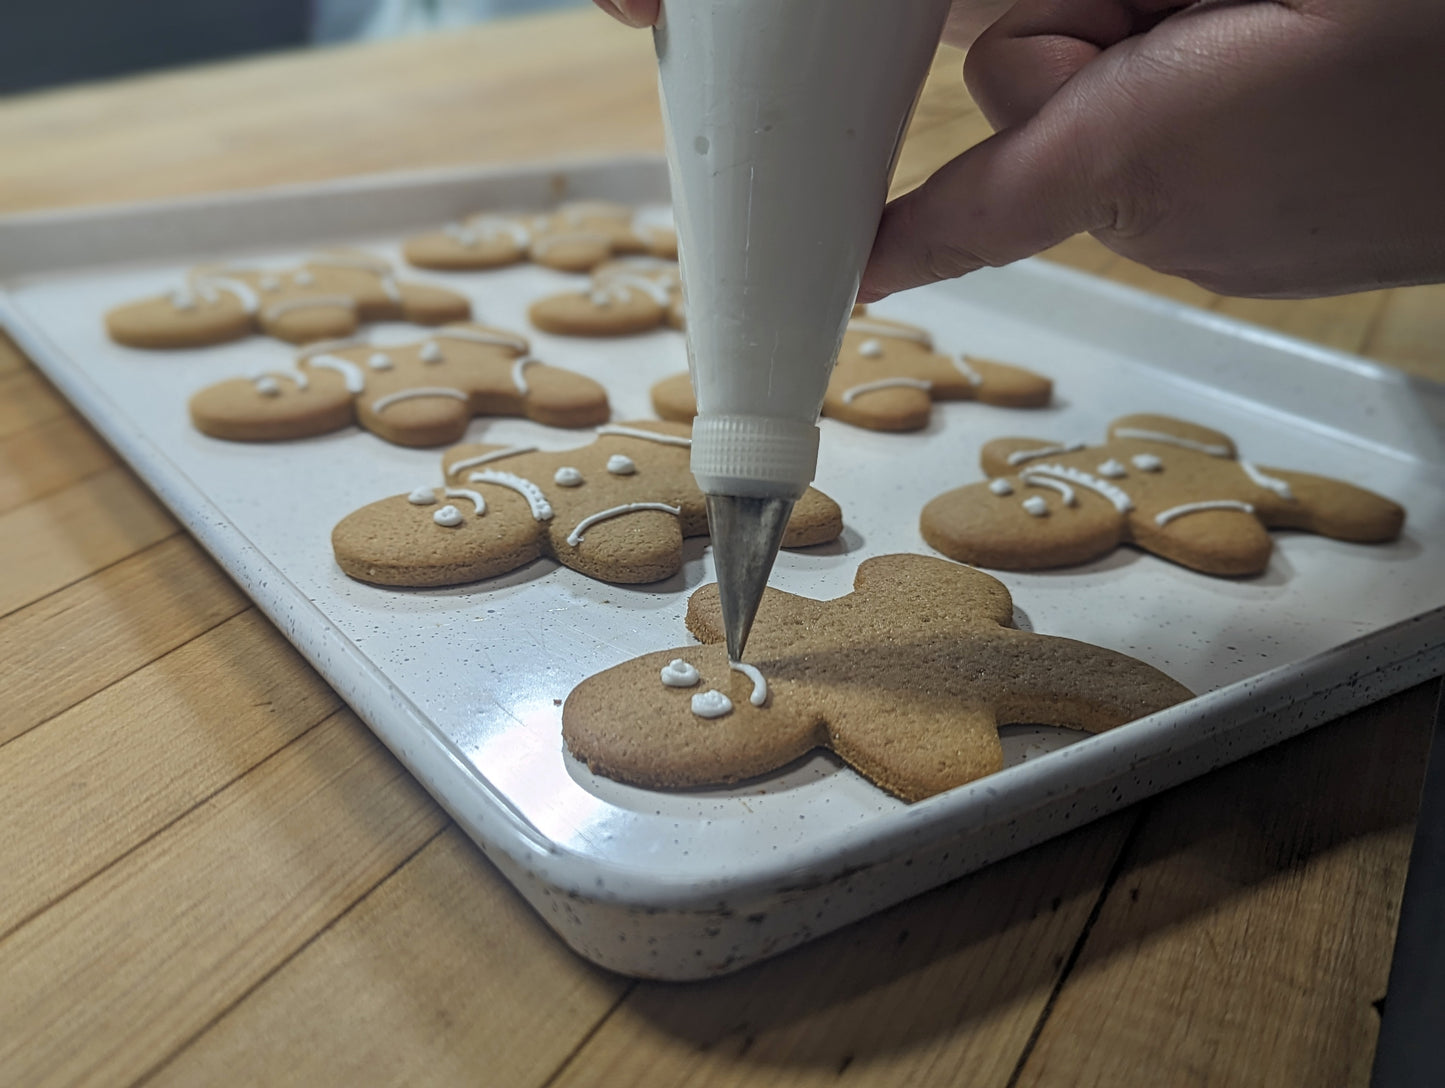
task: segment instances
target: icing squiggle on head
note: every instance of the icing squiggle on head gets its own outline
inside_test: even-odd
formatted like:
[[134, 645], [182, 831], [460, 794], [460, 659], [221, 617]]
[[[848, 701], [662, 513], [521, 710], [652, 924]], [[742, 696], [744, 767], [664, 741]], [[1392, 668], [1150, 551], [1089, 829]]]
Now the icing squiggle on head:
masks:
[[276, 378], [291, 380], [299, 392], [309, 388], [309, 380], [305, 374], [299, 370], [283, 369], [278, 369], [259, 375], [252, 379], [258, 392], [267, 395], [276, 395], [281, 391]]
[[619, 425], [604, 425], [597, 428], [596, 433], [600, 435], [613, 435], [636, 438], [664, 444], [690, 448], [692, 444], [691, 438]]
[[711, 689], [692, 696], [690, 707], [693, 714], [698, 717], [706, 719], [715, 719], [726, 715], [733, 710], [733, 704], [727, 695], [715, 689]]
[[221, 275], [199, 274], [192, 277], [192, 285], [205, 301], [214, 301], [216, 291], [225, 291], [239, 299], [246, 314], [256, 314], [260, 307], [260, 300], [256, 291], [247, 283], [241, 280]]
[[1032, 467], [1027, 471], [1030, 476], [1046, 476], [1068, 481], [1091, 490], [1110, 501], [1121, 514], [1127, 513], [1134, 508], [1133, 500], [1123, 489], [1083, 470], [1060, 464], [1049, 464]]
[[533, 517], [538, 521], [550, 521], [554, 515], [553, 509], [540, 488], [533, 482], [515, 474], [489, 470], [484, 470], [470, 474], [468, 481], [474, 483], [491, 483], [508, 488], [521, 494], [528, 503]]
[[463, 391], [448, 387], [417, 387], [417, 388], [399, 391], [380, 398], [371, 404], [371, 410], [375, 413], [379, 413], [394, 403], [409, 399], [431, 397], [445, 397], [470, 403], [470, 397]]
[[432, 332], [432, 337], [471, 342], [491, 346], [510, 348], [519, 354], [528, 351], [528, 342], [521, 337], [501, 332], [487, 331], [451, 326], [445, 326]]
[[497, 460], [535, 451], [536, 447], [532, 446], [510, 446], [460, 460], [450, 465], [446, 470], [448, 475], [454, 475], [471, 468]]
[[486, 503], [482, 495], [476, 491], [458, 488], [446, 488], [444, 493], [447, 498], [463, 498], [473, 502], [475, 515], [480, 516], [486, 512]]
[[524, 371], [527, 366], [539, 363], [541, 361], [529, 356], [525, 356], [516, 360], [511, 368], [511, 380], [519, 395], [526, 397], [531, 392], [524, 376]]
[[984, 379], [962, 356], [950, 358], [951, 363], [965, 378], [973, 386], [978, 386], [982, 384]]
[[1125, 427], [1113, 429], [1112, 437], [1116, 439], [1131, 439], [1164, 443], [1199, 452], [1216, 457], [1230, 457], [1232, 453], [1231, 447], [1224, 445], [1203, 443], [1164, 432], [1140, 428]]
[[732, 670], [740, 672], [752, 680], [753, 688], [749, 701], [754, 707], [760, 707], [766, 702], [768, 695], [767, 681], [759, 669], [752, 665], [737, 661], [730, 661], [729, 666]]
[[654, 510], [668, 513], [674, 516], [680, 516], [680, 507], [658, 502], [638, 502], [616, 506], [590, 515], [580, 521], [565, 540], [569, 545], [576, 547], [585, 539], [584, 534], [586, 530], [599, 522], [637, 511]]
[[912, 388], [927, 391], [932, 390], [932, 383], [927, 380], [901, 376], [897, 377], [880, 379], [855, 386], [844, 391], [841, 398], [845, 404], [851, 404], [858, 396], [871, 392], [892, 388]]
[[360, 367], [348, 360], [330, 354], [318, 354], [310, 357], [307, 361], [311, 367], [331, 370], [340, 374], [343, 378], [348, 392], [355, 394], [363, 392], [365, 388], [365, 376]]
[[1077, 501], [1074, 491], [1068, 484], [1047, 475], [1032, 471], [1026, 471], [1019, 477], [1023, 482], [1032, 486], [1050, 488], [1060, 493], [1065, 505], [1072, 506], [1077, 505]]
[[849, 321], [846, 331], [863, 333], [884, 338], [908, 340], [932, 349], [933, 343], [931, 335], [924, 330], [907, 327], [900, 327], [859, 318], [855, 318]]
[[662, 668], [660, 676], [662, 683], [669, 687], [683, 688], [695, 686], [700, 680], [700, 675], [697, 669], [683, 659], [679, 658], [671, 661]]
[[1211, 510], [1232, 510], [1250, 514], [1255, 512], [1253, 505], [1246, 502], [1235, 500], [1212, 500], [1182, 504], [1165, 510], [1156, 515], [1154, 519], [1155, 523], [1161, 527], [1176, 519], [1193, 513]]
[[1288, 483], [1281, 479], [1266, 474], [1250, 461], [1239, 460], [1239, 465], [1250, 479], [1256, 484], [1273, 492], [1286, 501], [1293, 501], [1295, 497]]
[[1039, 458], [1074, 452], [1084, 448], [1084, 444], [1080, 442], [1059, 444], [1029, 450], [1021, 450], [1011, 453], [1007, 459], [1007, 463], [1014, 466]]

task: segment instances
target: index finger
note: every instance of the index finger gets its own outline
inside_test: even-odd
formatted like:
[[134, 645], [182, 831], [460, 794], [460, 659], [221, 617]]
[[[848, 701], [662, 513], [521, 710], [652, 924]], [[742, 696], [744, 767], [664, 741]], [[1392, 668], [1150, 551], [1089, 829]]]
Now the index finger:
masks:
[[654, 25], [659, 17], [661, 0], [594, 0], [595, 4], [601, 9], [629, 26], [638, 27], [646, 27]]

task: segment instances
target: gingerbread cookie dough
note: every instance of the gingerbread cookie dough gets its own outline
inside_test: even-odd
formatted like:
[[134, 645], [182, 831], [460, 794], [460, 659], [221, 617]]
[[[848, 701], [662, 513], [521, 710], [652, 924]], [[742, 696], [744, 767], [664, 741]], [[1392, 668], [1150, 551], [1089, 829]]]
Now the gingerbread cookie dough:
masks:
[[214, 437], [242, 441], [274, 441], [323, 434], [357, 423], [388, 441], [407, 446], [436, 446], [460, 440], [473, 416], [520, 416], [557, 427], [593, 426], [609, 418], [606, 390], [589, 377], [545, 364], [529, 355], [528, 340], [508, 331], [473, 323], [446, 326], [413, 343], [381, 347], [362, 341], [325, 342], [302, 351], [294, 368], [272, 370], [215, 384], [195, 393], [189, 404], [192, 421], [199, 430]]
[[[1053, 392], [1051, 380], [1021, 367], [965, 356], [956, 358], [934, 352], [931, 336], [923, 329], [861, 313], [851, 319], [823, 402], [822, 415], [869, 429], [888, 431], [915, 431], [928, 425], [934, 401], [970, 399], [997, 406], [1023, 408], [1047, 405]], [[684, 373], [661, 381], [652, 388], [653, 409], [664, 419], [689, 420], [697, 413], [689, 376]]]
[[565, 292], [539, 300], [529, 310], [530, 321], [540, 330], [560, 335], [591, 337], [606, 337], [641, 333], [664, 325], [679, 329], [684, 327], [682, 288], [677, 263], [654, 258], [634, 257], [609, 261], [594, 270], [590, 287], [586, 290]]
[[[344, 518], [331, 533], [337, 564], [352, 578], [380, 585], [417, 587], [462, 584], [512, 571], [539, 557], [547, 555], [575, 571], [611, 583], [646, 583], [670, 577], [681, 567], [683, 539], [708, 533], [704, 498], [690, 471], [690, 427], [652, 421], [600, 427], [591, 445], [559, 452], [483, 444], [461, 445], [444, 453], [443, 482], [369, 504]], [[796, 505], [782, 546], [802, 547], [833, 541], [842, 531], [841, 511], [829, 497], [811, 488]]]
[[1273, 547], [1269, 528], [1298, 529], [1360, 544], [1393, 541], [1402, 530], [1405, 512], [1399, 505], [1374, 493], [1333, 478], [1262, 466], [1238, 458], [1233, 441], [1216, 430], [1164, 416], [1142, 414], [1122, 417], [1110, 424], [1107, 442], [1095, 446], [1030, 438], [1001, 438], [984, 445], [981, 465], [991, 480], [952, 490], [927, 503], [921, 515], [921, 531], [928, 543], [953, 559], [1001, 569], [1023, 570], [1085, 563], [1127, 542], [1195, 570], [1215, 575], [1251, 575], [1265, 570]]
[[1099, 733], [1190, 698], [1192, 693], [1156, 669], [1128, 656], [1081, 642], [1012, 629], [1011, 595], [997, 579], [967, 567], [921, 555], [887, 555], [866, 560], [858, 569], [852, 594], [824, 602], [767, 589], [749, 639], [747, 663], [728, 663], [715, 584], [699, 589], [688, 602], [687, 627], [703, 644], [650, 653], [587, 679], [571, 692], [563, 708], [563, 733], [568, 749], [597, 773], [645, 787], [690, 787], [728, 783], [773, 771], [818, 747], [830, 748], [862, 775], [904, 800], [917, 801], [1001, 769], [1003, 760], [997, 727], [1009, 723], [1049, 724]]
[[294, 269], [266, 270], [214, 266], [192, 270], [184, 286], [166, 295], [125, 304], [110, 311], [105, 318], [108, 334], [118, 343], [141, 348], [187, 348], [227, 342], [258, 331], [295, 344], [351, 336], [362, 321], [403, 320], [428, 325], [467, 320], [471, 305], [465, 297], [447, 289], [397, 280], [388, 262], [364, 253], [340, 251], [320, 254]]
[[409, 238], [404, 245], [404, 256], [414, 266], [442, 270], [478, 270], [499, 267], [527, 259], [562, 271], [587, 272], [616, 255], [641, 254], [675, 260], [677, 249], [676, 236], [672, 226], [639, 222], [634, 208], [605, 201], [582, 201], [565, 204], [551, 214], [487, 213], [475, 215], [437, 231]]

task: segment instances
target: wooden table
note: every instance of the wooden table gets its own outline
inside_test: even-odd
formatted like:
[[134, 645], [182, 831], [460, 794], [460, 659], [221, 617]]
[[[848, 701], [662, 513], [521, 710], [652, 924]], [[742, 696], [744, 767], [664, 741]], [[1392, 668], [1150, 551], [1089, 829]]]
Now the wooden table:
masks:
[[[694, 986], [635, 983], [594, 968], [570, 954], [324, 683], [16, 350], [0, 344], [0, 1083], [303, 1084], [668, 1085], [1362, 1085], [1369, 1069], [1416, 807], [1434, 685], [1420, 687], [735, 976]], [[357, 172], [659, 147], [650, 42], [588, 11], [378, 45], [272, 57], [0, 101], [0, 212], [333, 177]], [[1082, 238], [1052, 254], [1079, 267], [1427, 374], [1445, 378], [1445, 292], [1429, 288], [1292, 304], [1229, 300], [1139, 269]], [[905, 187], [987, 131], [945, 51], [915, 122], [899, 176]]]

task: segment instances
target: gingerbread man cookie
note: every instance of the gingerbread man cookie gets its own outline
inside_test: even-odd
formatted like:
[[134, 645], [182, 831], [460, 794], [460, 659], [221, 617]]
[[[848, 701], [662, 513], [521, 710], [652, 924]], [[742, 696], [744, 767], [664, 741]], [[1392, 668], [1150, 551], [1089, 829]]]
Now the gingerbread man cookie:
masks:
[[[355, 579], [380, 585], [417, 587], [461, 584], [509, 572], [544, 554], [587, 576], [614, 583], [645, 583], [668, 578], [681, 567], [683, 538], [708, 533], [704, 498], [690, 471], [690, 427], [653, 421], [600, 427], [592, 445], [559, 452], [483, 444], [461, 445], [443, 456], [444, 482], [369, 504], [344, 518], [332, 532], [333, 551], [342, 570]], [[841, 534], [842, 518], [837, 503], [811, 488], [796, 505], [782, 546], [792, 548], [829, 542]]]
[[1273, 547], [1268, 528], [1298, 529], [1357, 543], [1387, 542], [1399, 536], [1405, 516], [1402, 507], [1376, 494], [1332, 478], [1256, 465], [1237, 458], [1234, 442], [1217, 431], [1162, 415], [1123, 416], [1110, 425], [1107, 442], [1096, 446], [1028, 438], [1002, 438], [986, 443], [981, 454], [982, 469], [993, 479], [947, 492], [925, 505], [920, 526], [927, 543], [957, 560], [1003, 569], [1032, 569], [1084, 563], [1126, 542], [1195, 570], [1216, 575], [1251, 575], [1265, 570]]
[[644, 257], [614, 259], [594, 269], [591, 286], [587, 290], [566, 292], [539, 300], [528, 310], [532, 323], [541, 330], [559, 335], [601, 337], [634, 334], [666, 325], [680, 329], [684, 327], [683, 299], [679, 272], [676, 262]]
[[651, 653], [596, 675], [574, 688], [563, 708], [563, 735], [568, 748], [596, 773], [648, 787], [691, 787], [734, 782], [777, 769], [818, 747], [828, 747], [869, 780], [907, 801], [919, 800], [1001, 769], [1003, 761], [997, 727], [1009, 723], [1049, 724], [1099, 733], [1192, 697], [1187, 689], [1144, 662], [1090, 644], [1013, 629], [1011, 596], [999, 581], [981, 572], [940, 559], [911, 555], [887, 555], [866, 560], [858, 569], [852, 594], [824, 602], [767, 589], [749, 639], [747, 664], [728, 662], [715, 584], [699, 589], [689, 601], [686, 626], [703, 644]]
[[676, 259], [676, 233], [670, 226], [638, 222], [634, 208], [605, 201], [587, 201], [565, 204], [552, 214], [478, 214], [437, 231], [408, 239], [403, 248], [406, 259], [415, 266], [443, 270], [479, 270], [507, 265], [526, 259], [563, 271], [584, 272], [617, 255], [642, 254]]
[[237, 339], [257, 331], [294, 343], [351, 336], [362, 321], [403, 320], [430, 325], [468, 319], [471, 305], [465, 297], [448, 289], [396, 280], [388, 262], [363, 253], [340, 251], [316, 255], [296, 269], [275, 270], [211, 267], [192, 270], [185, 286], [166, 295], [122, 305], [106, 314], [107, 331], [118, 343], [140, 348], [182, 348], [209, 345]]
[[[970, 399], [1002, 407], [1039, 407], [1050, 402], [1053, 382], [1027, 369], [968, 356], [957, 358], [934, 352], [931, 335], [920, 328], [864, 314], [850, 320], [824, 399], [822, 415], [865, 428], [886, 431], [912, 431], [928, 426], [933, 401]], [[664, 419], [690, 420], [697, 412], [689, 375], [681, 373], [656, 384], [651, 392], [654, 409]]]
[[522, 416], [554, 427], [592, 426], [609, 418], [606, 390], [589, 377], [544, 364], [528, 354], [528, 341], [513, 333], [473, 323], [441, 327], [419, 342], [382, 348], [363, 341], [325, 342], [303, 350], [294, 369], [271, 370], [249, 378], [224, 381], [201, 390], [190, 400], [190, 414], [196, 428], [213, 437], [243, 441], [273, 441], [318, 435], [357, 423], [388, 441], [407, 446], [436, 446], [458, 441], [473, 416]]

